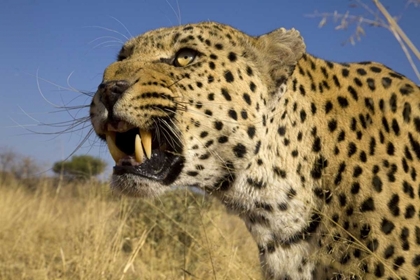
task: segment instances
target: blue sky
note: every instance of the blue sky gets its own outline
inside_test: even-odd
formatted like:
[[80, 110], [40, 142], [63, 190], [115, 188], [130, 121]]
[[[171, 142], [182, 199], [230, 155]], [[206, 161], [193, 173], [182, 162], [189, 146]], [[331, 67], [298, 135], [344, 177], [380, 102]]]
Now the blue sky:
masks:
[[[354, 31], [353, 25], [347, 31], [336, 31], [332, 22], [322, 28], [318, 28], [319, 19], [305, 16], [316, 11], [345, 13], [348, 9], [353, 14], [369, 16], [368, 12], [360, 8], [348, 8], [352, 1], [342, 0], [262, 0], [212, 1], [186, 0], [126, 0], [122, 1], [76, 0], [2, 0], [0, 15], [0, 101], [0, 148], [9, 147], [22, 154], [30, 156], [48, 167], [55, 161], [64, 159], [73, 152], [88, 131], [90, 123], [86, 123], [87, 129], [72, 133], [47, 135], [42, 133], [59, 132], [59, 128], [42, 125], [42, 123], [58, 123], [71, 120], [72, 116], [65, 112], [57, 113], [52, 104], [76, 106], [90, 103], [90, 98], [76, 91], [94, 92], [101, 79], [104, 68], [113, 61], [125, 38], [138, 35], [148, 30], [160, 27], [177, 25], [180, 18], [181, 24], [210, 20], [229, 24], [251, 35], [259, 35], [280, 27], [298, 29], [304, 37], [308, 52], [321, 58], [344, 62], [373, 60], [378, 61], [415, 80], [414, 75], [398, 43], [386, 29], [366, 27], [366, 36], [354, 46], [344, 43]], [[407, 6], [405, 1], [382, 0], [393, 15], [402, 16], [399, 23], [416, 46], [420, 47], [420, 7]], [[93, 136], [75, 153], [98, 156], [111, 163], [106, 147]], [[78, 117], [88, 116], [88, 109], [71, 112]], [[367, 4], [372, 7], [371, 1], [365, 0]]]

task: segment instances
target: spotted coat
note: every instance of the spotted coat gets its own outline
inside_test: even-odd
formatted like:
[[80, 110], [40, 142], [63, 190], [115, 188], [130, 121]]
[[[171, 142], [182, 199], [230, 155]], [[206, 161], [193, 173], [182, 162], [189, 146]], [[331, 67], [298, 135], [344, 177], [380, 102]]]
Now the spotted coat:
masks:
[[[280, 29], [258, 37], [251, 37], [229, 26], [211, 22], [205, 22], [151, 31], [128, 41], [118, 55], [118, 60], [105, 70], [102, 82], [92, 101], [90, 114], [93, 127], [98, 136], [107, 140], [117, 162], [112, 181], [113, 189], [132, 196], [153, 197], [175, 185], [196, 186], [217, 197], [232, 211], [242, 218], [258, 246], [264, 279], [420, 279], [420, 179], [417, 174], [420, 170], [420, 88], [402, 75], [378, 63], [336, 63], [317, 58], [305, 52], [305, 45], [298, 31]], [[134, 130], [153, 133], [153, 156], [142, 164], [133, 160]], [[161, 168], [157, 171], [158, 155], [162, 155]], [[178, 146], [167, 150], [163, 146]]]

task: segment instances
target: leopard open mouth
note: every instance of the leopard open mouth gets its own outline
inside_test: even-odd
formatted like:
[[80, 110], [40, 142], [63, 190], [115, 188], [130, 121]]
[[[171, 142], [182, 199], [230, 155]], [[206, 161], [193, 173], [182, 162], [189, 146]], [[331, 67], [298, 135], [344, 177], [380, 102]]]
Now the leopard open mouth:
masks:
[[133, 126], [123, 121], [119, 121], [116, 125], [108, 124], [106, 135], [106, 141], [110, 152], [116, 164], [113, 169], [113, 174], [118, 175], [131, 174], [154, 180], [166, 185], [173, 183], [180, 173], [183, 167], [184, 159], [182, 156], [182, 145], [173, 128], [164, 127], [156, 127], [149, 130], [144, 130]]

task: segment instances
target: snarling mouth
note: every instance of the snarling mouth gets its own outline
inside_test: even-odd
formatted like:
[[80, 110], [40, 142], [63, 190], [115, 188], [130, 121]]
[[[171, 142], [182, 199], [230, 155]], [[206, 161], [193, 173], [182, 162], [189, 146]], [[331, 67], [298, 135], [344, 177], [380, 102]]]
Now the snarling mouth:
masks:
[[182, 156], [182, 144], [172, 128], [168, 128], [156, 127], [150, 130], [144, 130], [133, 126], [125, 122], [121, 121], [116, 125], [107, 124], [106, 141], [110, 152], [116, 164], [114, 167], [114, 175], [118, 175], [131, 174], [154, 180], [166, 185], [173, 183], [183, 168], [184, 159]]

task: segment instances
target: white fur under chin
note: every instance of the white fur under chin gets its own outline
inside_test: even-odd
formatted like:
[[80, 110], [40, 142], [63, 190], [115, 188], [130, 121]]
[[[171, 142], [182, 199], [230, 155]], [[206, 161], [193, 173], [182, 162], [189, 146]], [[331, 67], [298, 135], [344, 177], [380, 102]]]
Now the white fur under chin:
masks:
[[116, 192], [126, 196], [142, 198], [154, 198], [161, 195], [166, 191], [171, 188], [156, 182], [136, 175], [130, 174], [125, 174], [123, 175], [113, 175], [111, 181], [111, 189]]

